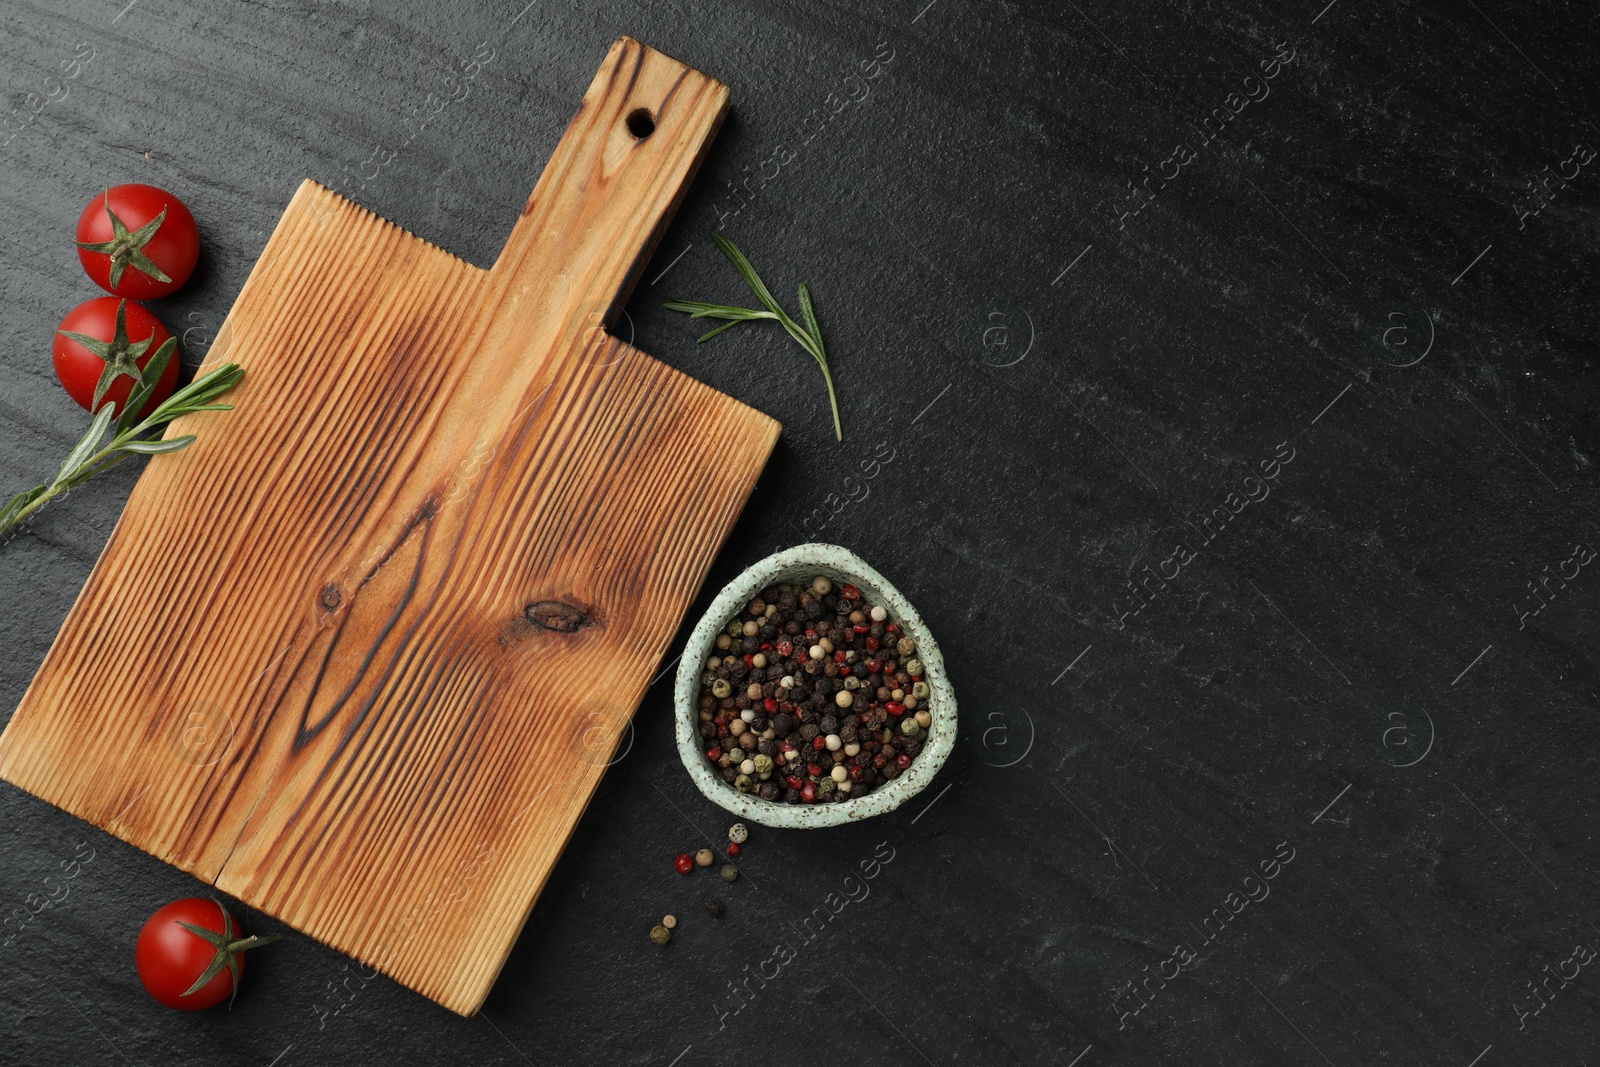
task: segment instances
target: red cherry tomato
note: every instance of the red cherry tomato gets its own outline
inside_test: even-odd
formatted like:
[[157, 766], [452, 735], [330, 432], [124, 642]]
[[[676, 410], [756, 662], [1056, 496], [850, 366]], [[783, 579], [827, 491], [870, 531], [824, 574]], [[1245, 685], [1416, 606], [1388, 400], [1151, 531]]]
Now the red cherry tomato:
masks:
[[[55, 373], [70, 396], [87, 410], [93, 410], [94, 395], [102, 380], [109, 376], [99, 407], [109, 400], [115, 402], [120, 416], [135, 383], [133, 373], [141, 371], [172, 336], [156, 317], [139, 305], [112, 297], [99, 297], [83, 302], [69, 312], [60, 323], [51, 347]], [[175, 352], [168, 359], [154, 391], [138, 416], [143, 417], [172, 394], [180, 364]]]
[[[245, 938], [226, 909], [215, 899], [193, 897], [177, 900], [157, 910], [143, 925], [137, 939], [135, 953], [137, 973], [146, 991], [161, 1004], [180, 1010], [197, 1010], [210, 1007], [235, 995], [243, 967], [242, 952], [277, 939], [273, 936]], [[197, 981], [215, 967], [213, 974], [196, 988]]]
[[198, 230], [193, 216], [179, 199], [158, 187], [142, 184], [125, 184], [112, 187], [91, 200], [79, 217], [75, 236], [81, 264], [92, 281], [108, 292], [139, 301], [168, 295], [185, 283], [193, 272], [199, 253]]

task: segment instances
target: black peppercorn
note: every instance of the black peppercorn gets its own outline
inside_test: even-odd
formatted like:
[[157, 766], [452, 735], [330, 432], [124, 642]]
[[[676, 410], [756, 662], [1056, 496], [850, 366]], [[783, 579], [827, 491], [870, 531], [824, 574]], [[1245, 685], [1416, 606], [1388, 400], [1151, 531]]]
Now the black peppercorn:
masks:
[[712, 899], [706, 903], [706, 910], [709, 916], [715, 918], [719, 918], [723, 916], [725, 912], [724, 904], [719, 900]]
[[779, 791], [777, 784], [771, 781], [761, 783], [759, 790], [759, 794], [763, 800], [772, 801], [777, 799]]
[[817, 724], [812, 722], [807, 722], [802, 725], [799, 732], [802, 738], [808, 742], [812, 741], [820, 732]]
[[821, 718], [818, 724], [821, 732], [825, 734], [832, 734], [837, 733], [839, 729], [839, 725], [837, 717], [831, 714], [825, 714]]
[[732, 784], [738, 776], [738, 771], [736, 767], [730, 766], [720, 767], [720, 775], [725, 782]]
[[794, 717], [785, 712], [781, 712], [773, 717], [772, 725], [778, 737], [786, 737], [793, 732], [795, 725]]

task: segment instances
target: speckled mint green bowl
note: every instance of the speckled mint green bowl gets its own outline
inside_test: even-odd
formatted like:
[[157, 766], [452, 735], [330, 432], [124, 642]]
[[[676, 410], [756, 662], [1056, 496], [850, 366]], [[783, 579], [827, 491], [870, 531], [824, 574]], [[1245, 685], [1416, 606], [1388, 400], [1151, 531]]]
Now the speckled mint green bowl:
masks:
[[[700, 791], [712, 801], [741, 818], [773, 828], [816, 828], [858, 821], [894, 810], [923, 789], [937, 774], [951, 751], [957, 732], [957, 706], [937, 644], [916, 610], [882, 575], [849, 550], [836, 545], [812, 543], [785, 549], [751, 566], [721, 590], [690, 635], [679, 665], [675, 684], [676, 736], [681, 760]], [[932, 717], [923, 748], [906, 773], [866, 795], [841, 802], [793, 805], [741, 793], [715, 774], [703, 751], [698, 731], [697, 702], [704, 666], [713, 652], [716, 636], [763, 588], [780, 583], [808, 582], [817, 575], [825, 575], [837, 585], [848, 582], [858, 587], [869, 602], [882, 606], [915, 644], [931, 694], [923, 705]]]

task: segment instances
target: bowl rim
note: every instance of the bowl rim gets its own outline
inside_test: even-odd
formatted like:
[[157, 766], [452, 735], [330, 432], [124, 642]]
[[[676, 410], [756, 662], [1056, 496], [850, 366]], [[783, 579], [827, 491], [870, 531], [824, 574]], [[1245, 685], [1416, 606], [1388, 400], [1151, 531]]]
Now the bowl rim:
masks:
[[[783, 828], [812, 828], [845, 824], [893, 811], [927, 786], [934, 779], [952, 750], [958, 728], [956, 705], [938, 645], [916, 609], [881, 573], [845, 547], [821, 542], [809, 542], [778, 551], [748, 566], [717, 594], [690, 634], [679, 662], [674, 689], [677, 746], [680, 759], [703, 795], [726, 810], [762, 825]], [[924, 703], [932, 717], [924, 747], [909, 769], [893, 781], [860, 798], [822, 805], [792, 805], [740, 793], [711, 772], [696, 729], [699, 680], [716, 635], [761, 589], [773, 584], [794, 580], [802, 570], [859, 586], [871, 600], [882, 605], [915, 643], [931, 693]]]

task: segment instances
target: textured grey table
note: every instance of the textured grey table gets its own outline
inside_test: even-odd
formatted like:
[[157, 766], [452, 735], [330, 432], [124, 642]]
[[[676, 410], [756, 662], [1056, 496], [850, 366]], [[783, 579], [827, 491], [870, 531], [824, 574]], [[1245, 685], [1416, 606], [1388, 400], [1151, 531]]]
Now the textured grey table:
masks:
[[[471, 261], [491, 259], [612, 37], [626, 32], [730, 83], [734, 114], [617, 331], [669, 362], [783, 419], [786, 437], [701, 597], [768, 550], [816, 537], [853, 547], [899, 583], [939, 633], [962, 701], [965, 741], [932, 788], [908, 808], [864, 825], [819, 832], [754, 832], [720, 924], [700, 911], [711, 883], [674, 874], [671, 855], [721, 838], [727, 821], [694, 791], [671, 750], [668, 678], [656, 683], [480, 1018], [462, 1020], [302, 937], [259, 952], [233, 1012], [173, 1014], [147, 1001], [132, 971], [132, 938], [156, 905], [203, 888], [184, 875], [6, 785], [0, 794], [0, 1060], [5, 1063], [854, 1064], [1579, 1064], [1600, 1050], [1600, 977], [1574, 946], [1597, 947], [1596, 602], [1596, 267], [1596, 15], [1582, 4], [1156, 3], [623, 3], [614, 5], [13, 0], [0, 11], [0, 133], [1, 467], [6, 492], [47, 477], [87, 419], [54, 383], [47, 346], [60, 315], [93, 294], [66, 240], [79, 207], [108, 182], [147, 180], [178, 192], [199, 217], [206, 249], [196, 282], [156, 307], [197, 363], [297, 181], [309, 175]], [[113, 525], [136, 467], [77, 491], [0, 551], [0, 708], [14, 708]], [[834, 445], [816, 370], [776, 332], [748, 328], [701, 347], [664, 296], [743, 297], [706, 235], [720, 224], [782, 290], [810, 281], [835, 360], [847, 437]], [[66, 901], [35, 913], [45, 882], [77, 858]], [[482, 45], [494, 57], [466, 87], [445, 79]], [[668, 910], [684, 920], [664, 951], [645, 932]], [[869, 884], [845, 879], [873, 854], [892, 857]]]

